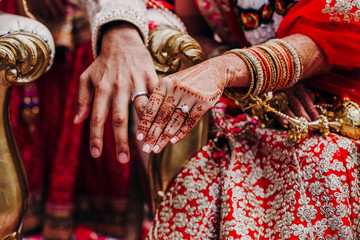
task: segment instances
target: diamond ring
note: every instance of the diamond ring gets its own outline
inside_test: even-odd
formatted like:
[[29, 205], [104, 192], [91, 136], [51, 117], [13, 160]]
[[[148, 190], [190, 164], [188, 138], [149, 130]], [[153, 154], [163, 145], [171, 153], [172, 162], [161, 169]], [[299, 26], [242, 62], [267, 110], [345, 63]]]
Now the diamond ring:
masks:
[[147, 91], [143, 90], [139, 90], [141, 91], [136, 91], [131, 97], [131, 102], [134, 102], [135, 99], [140, 96], [145, 96], [149, 97], [149, 93], [148, 95]]
[[189, 114], [189, 110], [188, 106], [184, 105], [182, 107], [176, 106], [175, 109], [179, 109], [185, 114]]

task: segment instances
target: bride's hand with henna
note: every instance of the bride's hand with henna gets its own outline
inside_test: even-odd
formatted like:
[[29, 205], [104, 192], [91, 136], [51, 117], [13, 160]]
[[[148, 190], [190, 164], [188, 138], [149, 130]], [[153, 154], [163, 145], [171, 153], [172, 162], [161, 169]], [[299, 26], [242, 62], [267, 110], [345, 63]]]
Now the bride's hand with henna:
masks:
[[202, 63], [187, 69], [168, 76], [163, 78], [152, 92], [141, 119], [136, 136], [139, 141], [145, 140], [143, 147], [143, 151], [147, 153], [153, 152], [158, 153], [170, 142], [173, 144], [177, 143], [187, 135], [205, 113], [215, 105], [219, 100], [225, 88], [232, 86], [247, 86], [249, 79], [249, 74], [245, 63], [238, 57], [232, 54], [228, 54], [210, 59]]

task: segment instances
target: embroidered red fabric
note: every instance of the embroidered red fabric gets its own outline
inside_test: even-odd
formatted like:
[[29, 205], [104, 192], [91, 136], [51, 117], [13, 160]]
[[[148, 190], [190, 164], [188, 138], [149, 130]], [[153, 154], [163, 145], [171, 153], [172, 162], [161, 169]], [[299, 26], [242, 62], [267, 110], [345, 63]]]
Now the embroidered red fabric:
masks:
[[217, 105], [214, 110], [219, 135], [225, 136], [227, 144], [222, 150], [215, 148], [212, 140], [188, 162], [174, 180], [160, 203], [147, 239], [315, 239], [358, 239], [360, 235], [358, 224], [360, 219], [358, 202], [360, 194], [358, 167], [359, 168], [359, 143], [332, 133], [327, 139], [311, 134], [296, 145], [288, 143], [286, 131], [261, 128], [256, 121], [243, 114], [233, 117], [226, 114], [227, 105], [222, 102]]
[[281, 23], [277, 32], [277, 37], [281, 38], [291, 34], [298, 33], [308, 36], [320, 46], [326, 55], [330, 64], [335, 65], [336, 69], [329, 73], [320, 75], [306, 81], [310, 85], [316, 88], [341, 96], [350, 98], [355, 101], [360, 102], [360, 97], [358, 93], [360, 86], [360, 23], [358, 6], [349, 4], [342, 5], [336, 1], [331, 1], [330, 5], [323, 1], [302, 0], [294, 6], [284, 18]]
[[[227, 113], [234, 108], [226, 101], [222, 101], [213, 110], [218, 140], [212, 140], [190, 160], [176, 177], [163, 197], [155, 216], [147, 239], [282, 239], [349, 239], [354, 240], [360, 238], [359, 222], [360, 218], [359, 209], [360, 190], [359, 159], [360, 147], [359, 142], [332, 133], [326, 138], [316, 134], [310, 134], [296, 145], [288, 141], [286, 131], [263, 128], [253, 119], [244, 114], [236, 115]], [[336, 69], [329, 73], [318, 76], [314, 79], [309, 80], [313, 85], [329, 92], [359, 100], [355, 94], [359, 89], [359, 63], [359, 33], [356, 1], [322, 1], [300, 0], [283, 20], [278, 32], [278, 37], [283, 37], [293, 33], [302, 33], [314, 39], [327, 55], [330, 63], [336, 65]], [[194, 0], [208, 6], [220, 5], [227, 1], [204, 1]], [[225, 142], [222, 150], [214, 144], [220, 140]]]

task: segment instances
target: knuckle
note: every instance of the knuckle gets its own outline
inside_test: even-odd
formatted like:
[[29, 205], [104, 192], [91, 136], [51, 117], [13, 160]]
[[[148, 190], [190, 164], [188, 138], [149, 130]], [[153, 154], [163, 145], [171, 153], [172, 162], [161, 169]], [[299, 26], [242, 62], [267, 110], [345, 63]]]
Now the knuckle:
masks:
[[181, 129], [180, 129], [176, 135], [179, 139], [181, 139], [188, 134], [189, 130], [188, 128], [184, 129], [185, 128]]
[[122, 115], [115, 115], [113, 118], [113, 126], [116, 127], [120, 127], [124, 125], [126, 121], [126, 118]]
[[91, 143], [95, 143], [100, 144], [102, 140], [100, 137], [93, 135], [91, 136], [90, 137], [90, 141]]
[[167, 141], [172, 138], [172, 137], [174, 135], [169, 132], [168, 131], [164, 131], [161, 136], [160, 139], [160, 141], [165, 142], [163, 141]]
[[128, 143], [127, 139], [119, 138], [121, 139], [116, 139], [115, 141], [115, 145], [118, 149], [122, 149], [126, 148]]
[[87, 72], [85, 72], [81, 74], [79, 78], [79, 81], [82, 82], [86, 82], [88, 80], [88, 76]]
[[121, 83], [120, 81], [115, 81], [113, 84], [112, 88], [116, 90], [120, 90], [123, 86], [124, 87]]
[[143, 102], [139, 104], [137, 108], [137, 112], [142, 113], [145, 111], [146, 107], [146, 103], [144, 102]]
[[102, 122], [102, 118], [98, 115], [93, 115], [90, 119], [90, 126], [99, 126]]
[[85, 107], [89, 105], [90, 105], [90, 98], [89, 98], [85, 96], [79, 96], [77, 103], [77, 106], [80, 107]]
[[163, 86], [167, 88], [171, 87], [173, 84], [173, 77], [169, 76], [165, 77], [160, 80], [160, 84], [158, 85]]
[[107, 93], [108, 91], [107, 85], [105, 84], [97, 84], [96, 87], [97, 92], [101, 94]]
[[151, 124], [152, 123], [146, 120], [141, 120], [139, 126], [138, 125], [138, 130], [142, 132], [148, 132], [150, 128]]
[[79, 100], [77, 103], [77, 109], [80, 110], [84, 109], [87, 105], [82, 102], [84, 101]]

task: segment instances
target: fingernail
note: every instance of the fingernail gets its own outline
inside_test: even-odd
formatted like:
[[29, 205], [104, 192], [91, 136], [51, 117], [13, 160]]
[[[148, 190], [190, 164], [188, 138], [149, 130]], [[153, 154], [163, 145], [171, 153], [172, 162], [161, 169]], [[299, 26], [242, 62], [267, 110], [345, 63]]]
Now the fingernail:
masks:
[[144, 134], [140, 133], [137, 135], [137, 140], [142, 141], [144, 138]]
[[151, 145], [147, 144], [143, 147], [143, 151], [147, 153], [150, 153], [150, 146]]
[[178, 139], [177, 137], [174, 137], [170, 139], [170, 142], [173, 144], [177, 143]]
[[91, 155], [95, 158], [98, 158], [100, 156], [100, 152], [98, 148], [96, 147], [92, 147], [91, 151]]
[[127, 154], [123, 152], [121, 152], [118, 156], [118, 161], [123, 164], [125, 164], [129, 162], [129, 159]]
[[79, 115], [77, 113], [74, 119], [74, 123], [76, 123], [78, 121], [79, 117]]
[[158, 153], [160, 147], [157, 145], [153, 148], [153, 152]]

